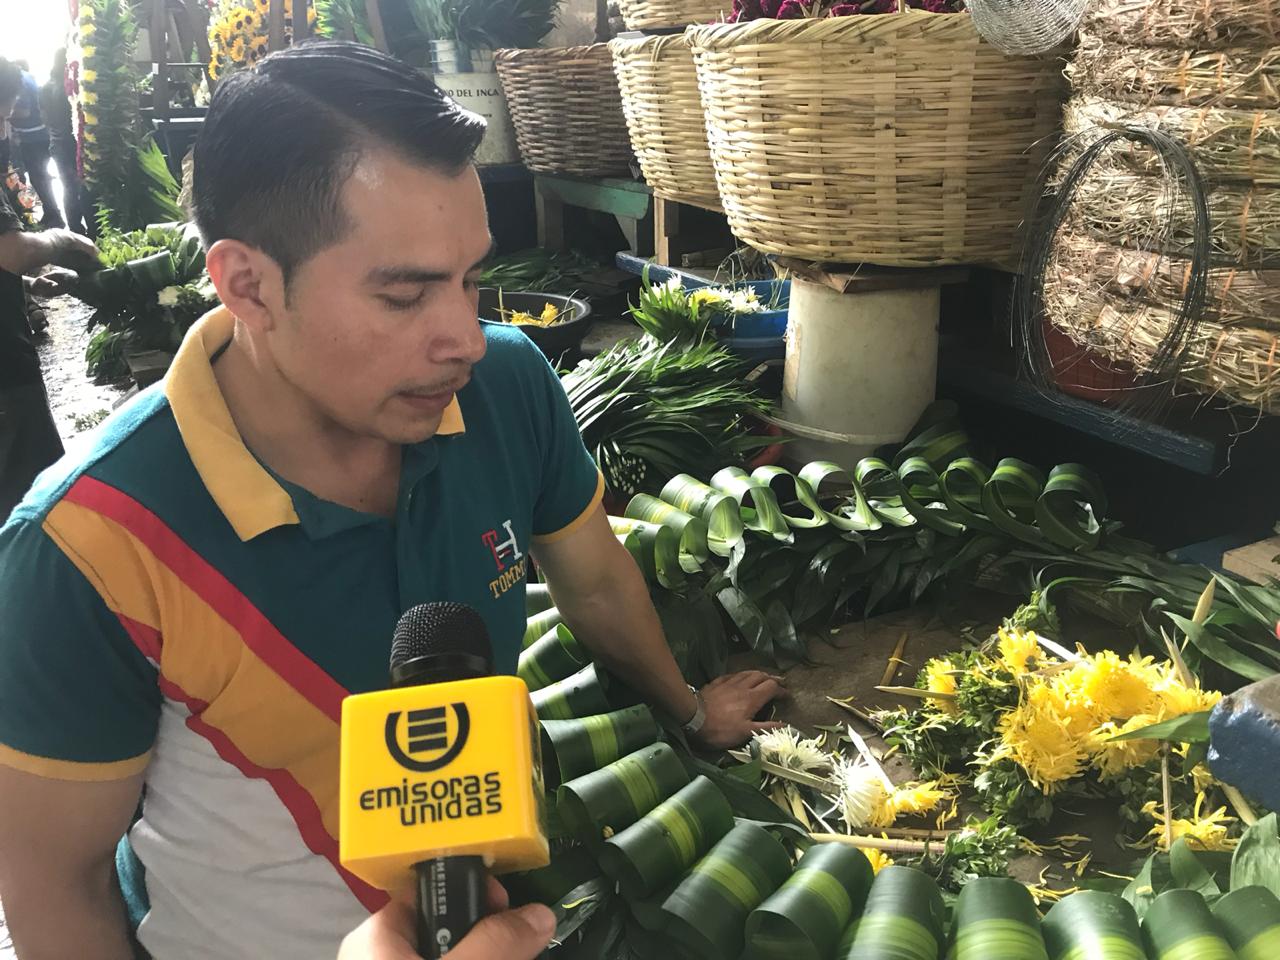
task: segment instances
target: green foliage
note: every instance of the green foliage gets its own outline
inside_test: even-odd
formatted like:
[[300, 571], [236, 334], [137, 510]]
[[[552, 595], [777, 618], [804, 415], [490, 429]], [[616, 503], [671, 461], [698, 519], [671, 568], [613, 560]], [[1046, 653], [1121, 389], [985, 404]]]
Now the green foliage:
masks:
[[507, 47], [535, 47], [553, 29], [563, 0], [408, 0], [408, 8], [419, 30], [433, 40], [455, 40], [467, 49], [495, 49]]
[[943, 890], [956, 893], [968, 882], [979, 877], [1007, 877], [1009, 861], [1019, 850], [1019, 836], [1014, 827], [1002, 821], [999, 817], [992, 816], [984, 819], [969, 818], [962, 829], [948, 835], [941, 853], [937, 855], [927, 855], [917, 864], [918, 868], [934, 877]]
[[527, 291], [538, 292], [568, 293], [599, 269], [599, 265], [587, 257], [575, 251], [558, 252], [536, 248], [492, 258], [483, 270], [479, 280], [480, 287], [494, 287], [513, 292]]
[[647, 334], [662, 343], [675, 342], [682, 344], [700, 343], [704, 337], [711, 318], [711, 312], [701, 309], [699, 301], [690, 298], [681, 285], [679, 277], [673, 277], [664, 284], [651, 284], [649, 280], [649, 268], [646, 264], [638, 303], [630, 306], [629, 313]]
[[368, 21], [366, 9], [362, 0], [316, 0], [314, 7], [316, 11], [316, 35], [336, 39], [348, 39], [370, 46], [374, 45], [374, 40]]
[[1031, 782], [1025, 770], [1012, 759], [1004, 758], [983, 763], [974, 780], [975, 793], [983, 806], [1001, 821], [1019, 829], [1048, 822], [1054, 811], [1054, 800]]

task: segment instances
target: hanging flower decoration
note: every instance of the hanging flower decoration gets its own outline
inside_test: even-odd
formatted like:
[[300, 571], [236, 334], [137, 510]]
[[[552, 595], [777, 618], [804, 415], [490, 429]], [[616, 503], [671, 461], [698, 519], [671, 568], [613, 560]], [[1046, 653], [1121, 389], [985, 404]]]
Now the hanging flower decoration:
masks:
[[[245, 2], [223, 3], [211, 21], [209, 33], [210, 49], [210, 75], [215, 81], [238, 69], [255, 66], [268, 53], [270, 21], [270, 0], [249, 0]], [[284, 38], [286, 45], [293, 43], [293, 0], [284, 0]], [[314, 6], [308, 6], [308, 22], [314, 29], [317, 14]]]

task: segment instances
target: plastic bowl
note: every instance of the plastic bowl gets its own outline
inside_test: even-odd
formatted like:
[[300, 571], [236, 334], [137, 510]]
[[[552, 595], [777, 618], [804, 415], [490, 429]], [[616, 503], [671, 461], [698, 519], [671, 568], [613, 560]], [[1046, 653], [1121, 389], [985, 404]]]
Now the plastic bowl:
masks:
[[527, 324], [511, 324], [501, 320], [499, 312], [499, 292], [497, 288], [481, 288], [479, 295], [479, 316], [482, 321], [516, 327], [525, 333], [549, 359], [554, 360], [580, 344], [591, 324], [591, 307], [582, 299], [557, 294], [523, 291], [514, 292], [503, 290], [501, 299], [502, 309], [540, 315], [547, 302], [557, 306], [561, 312], [561, 317], [571, 316], [547, 327]]

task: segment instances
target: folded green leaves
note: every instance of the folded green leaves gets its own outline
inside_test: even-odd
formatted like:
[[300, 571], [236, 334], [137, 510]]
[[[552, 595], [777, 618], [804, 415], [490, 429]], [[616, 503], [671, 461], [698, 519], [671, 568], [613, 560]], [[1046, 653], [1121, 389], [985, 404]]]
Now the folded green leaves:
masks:
[[861, 912], [874, 878], [870, 862], [860, 850], [839, 843], [813, 844], [782, 887], [751, 914], [746, 925], [747, 957], [762, 960], [824, 960], [832, 955], [841, 935], [855, 916]]
[[937, 884], [926, 874], [908, 867], [888, 866], [879, 871], [869, 893], [863, 911], [846, 930], [836, 955], [841, 960], [938, 960], [944, 940], [945, 907]]
[[608, 712], [617, 705], [611, 702], [606, 689], [607, 681], [595, 664], [590, 664], [568, 677], [532, 692], [531, 699], [540, 720], [568, 720], [579, 717]]
[[544, 770], [548, 789], [597, 770], [657, 740], [658, 726], [649, 708], [642, 704], [612, 712], [565, 720], [545, 720], [541, 723], [544, 742]]
[[951, 957], [955, 960], [1048, 960], [1038, 915], [1033, 899], [1025, 886], [1011, 879], [998, 877], [987, 877], [970, 880], [962, 890], [955, 906]]
[[1223, 936], [1202, 896], [1194, 891], [1174, 889], [1164, 892], [1152, 902], [1142, 921], [1142, 929], [1148, 960], [1236, 960], [1236, 955]]
[[607, 839], [599, 857], [600, 865], [610, 877], [617, 881], [624, 896], [631, 900], [646, 898], [678, 879], [733, 827], [733, 813], [723, 793], [707, 777], [699, 776], [626, 829]]
[[1119, 896], [1098, 891], [1083, 890], [1068, 896], [1051, 908], [1040, 927], [1051, 960], [1146, 960], [1137, 918], [1132, 906]]
[[524, 680], [530, 691], [536, 691], [568, 677], [584, 668], [590, 661], [589, 655], [564, 624], [558, 624], [521, 652], [518, 662], [517, 675]]
[[1211, 911], [1222, 932], [1240, 960], [1277, 960], [1280, 956], [1280, 898], [1263, 886], [1246, 886], [1232, 891], [1215, 902]]
[[630, 826], [690, 781], [685, 768], [670, 746], [664, 743], [656, 743], [634, 752], [609, 765], [563, 784], [557, 792], [557, 809], [561, 817], [579, 839], [589, 844], [597, 844]]
[[791, 858], [781, 843], [766, 830], [756, 824], [744, 822], [736, 825], [694, 867], [663, 904], [662, 911], [667, 917], [666, 933], [700, 960], [734, 960], [743, 952], [745, 923], [752, 911], [781, 886], [791, 871]]

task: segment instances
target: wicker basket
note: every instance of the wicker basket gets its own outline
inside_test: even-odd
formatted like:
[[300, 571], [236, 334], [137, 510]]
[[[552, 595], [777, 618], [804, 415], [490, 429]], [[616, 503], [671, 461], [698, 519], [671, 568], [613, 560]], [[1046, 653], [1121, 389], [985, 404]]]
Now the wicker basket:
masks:
[[534, 172], [591, 176], [628, 175], [632, 156], [617, 83], [607, 43], [586, 46], [530, 49], [505, 49], [497, 52], [495, 62], [512, 117], [520, 152], [525, 165]]
[[619, 0], [619, 5], [625, 24], [629, 30], [647, 30], [682, 27], [689, 25], [714, 22], [722, 19], [731, 9], [733, 0]]
[[1034, 198], [1037, 175], [1058, 130], [1065, 89], [1059, 60], [1007, 57], [980, 39], [968, 15], [908, 13], [789, 21], [769, 20], [688, 28], [685, 35], [694, 52], [720, 196], [734, 234], [762, 251], [808, 259], [910, 266], [1016, 261], [1020, 226]]
[[713, 209], [721, 208], [706, 133], [703, 111], [691, 52], [680, 35], [637, 39], [615, 39], [609, 43], [622, 96], [622, 103], [635, 154], [647, 181], [656, 195]]

